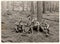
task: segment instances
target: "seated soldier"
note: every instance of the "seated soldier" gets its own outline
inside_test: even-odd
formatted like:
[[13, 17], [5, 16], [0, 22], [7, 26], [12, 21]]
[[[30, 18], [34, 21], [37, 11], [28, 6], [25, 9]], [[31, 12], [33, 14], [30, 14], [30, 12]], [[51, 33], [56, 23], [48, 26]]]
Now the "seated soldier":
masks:
[[45, 21], [41, 23], [40, 26], [43, 31], [46, 35], [47, 37], [49, 33], [49, 26]]
[[36, 18], [32, 20], [32, 29], [33, 27], [32, 31], [37, 29], [38, 33], [39, 31], [39, 25], [40, 25], [38, 21], [37, 22], [37, 18]]
[[15, 30], [16, 28], [16, 32], [18, 32], [22, 31], [22, 25], [23, 27], [22, 19], [22, 17], [19, 22], [20, 23], [16, 22], [15, 24], [16, 26]]
[[24, 18], [20, 21], [19, 25], [23, 27], [22, 28], [23, 32], [26, 32], [30, 29], [27, 29], [30, 24], [30, 21], [26, 18]]
[[26, 21], [25, 25], [26, 23], [25, 28], [25, 32], [29, 32], [30, 34], [30, 30], [31, 22], [31, 17], [32, 16], [28, 15]]
[[15, 30], [17, 33], [19, 30], [17, 28], [19, 24], [16, 22], [15, 25], [16, 25]]
[[21, 30], [23, 30], [24, 33], [25, 25], [26, 25], [24, 20], [22, 19], [24, 18], [21, 18], [19, 24], [19, 28], [20, 26]]

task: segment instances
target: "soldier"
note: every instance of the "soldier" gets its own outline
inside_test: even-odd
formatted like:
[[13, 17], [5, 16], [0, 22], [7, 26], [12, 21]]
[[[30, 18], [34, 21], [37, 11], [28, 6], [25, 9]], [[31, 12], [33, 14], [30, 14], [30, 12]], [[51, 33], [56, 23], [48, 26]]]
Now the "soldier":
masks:
[[26, 32], [29, 32], [30, 34], [31, 30], [31, 16], [29, 14], [27, 17], [27, 22], [26, 20], [27, 24], [26, 29], [27, 27]]
[[23, 33], [28, 31], [30, 29], [28, 28], [30, 24], [30, 20], [27, 18], [23, 18], [22, 21], [21, 20], [19, 24], [22, 26]]
[[25, 24], [26, 26], [24, 19], [25, 18], [21, 18], [19, 24], [19, 25], [21, 29], [21, 31], [22, 29], [24, 34]]
[[16, 32], [21, 32], [22, 30], [22, 26], [23, 26], [22, 22], [22, 18], [20, 18], [20, 21], [15, 23], [16, 27], [15, 30], [16, 28]]
[[18, 34], [19, 29], [18, 31], [18, 25], [19, 25], [17, 21], [15, 24], [16, 25], [15, 30]]
[[37, 18], [36, 18], [32, 20], [32, 27], [33, 29], [31, 29], [33, 33], [33, 30], [34, 28], [38, 28], [37, 29], [39, 33], [39, 25], [40, 25], [38, 21], [37, 22]]
[[49, 33], [49, 26], [45, 21], [45, 19], [40, 25], [41, 28], [46, 35], [47, 37]]

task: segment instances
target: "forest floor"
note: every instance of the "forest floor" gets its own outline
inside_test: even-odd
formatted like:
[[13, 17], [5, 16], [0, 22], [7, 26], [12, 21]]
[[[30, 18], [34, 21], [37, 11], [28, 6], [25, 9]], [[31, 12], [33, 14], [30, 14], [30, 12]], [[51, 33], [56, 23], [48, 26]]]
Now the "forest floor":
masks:
[[[45, 34], [44, 33], [39, 32], [39, 35], [38, 32], [35, 32], [34, 30], [33, 34], [24, 34], [24, 33], [17, 33], [14, 31], [15, 25], [16, 22], [19, 22], [19, 18], [25, 14], [22, 15], [17, 13], [15, 14], [15, 13], [13, 15], [2, 15], [2, 24], [1, 24], [1, 40], [2, 42], [59, 42], [59, 13], [58, 12], [55, 12], [55, 13], [45, 13], [45, 14], [43, 14], [43, 19], [45, 19], [50, 26], [49, 30], [50, 29], [50, 34], [49, 37], [45, 37]], [[17, 15], [16, 15], [17, 14]], [[24, 17], [25, 17], [25, 16]]]

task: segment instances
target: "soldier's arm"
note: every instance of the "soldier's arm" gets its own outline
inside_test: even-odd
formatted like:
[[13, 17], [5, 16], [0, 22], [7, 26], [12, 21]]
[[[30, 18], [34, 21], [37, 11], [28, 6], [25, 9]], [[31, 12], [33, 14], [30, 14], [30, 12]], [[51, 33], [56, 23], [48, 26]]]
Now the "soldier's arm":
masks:
[[47, 28], [49, 28], [49, 24], [47, 24]]

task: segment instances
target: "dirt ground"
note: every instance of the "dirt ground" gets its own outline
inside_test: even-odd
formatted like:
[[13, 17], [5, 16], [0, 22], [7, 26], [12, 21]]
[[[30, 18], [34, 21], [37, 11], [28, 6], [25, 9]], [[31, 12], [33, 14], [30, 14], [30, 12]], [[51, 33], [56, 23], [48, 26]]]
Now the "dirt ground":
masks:
[[3, 15], [2, 16], [1, 30], [1, 41], [4, 42], [59, 42], [59, 13], [57, 12], [53, 13], [47, 13], [43, 14], [43, 19], [47, 20], [46, 21], [50, 26], [49, 30], [50, 28], [50, 33], [49, 37], [45, 37], [45, 34], [40, 32], [39, 31], [39, 35], [38, 32], [33, 31], [35, 32], [33, 34], [21, 33], [16, 33], [14, 30], [16, 21], [17, 22], [19, 22], [19, 20], [21, 17], [22, 16], [26, 17], [25, 16], [23, 13], [22, 15], [17, 13], [16, 14], [14, 13], [11, 15], [5, 15], [7, 14]]

